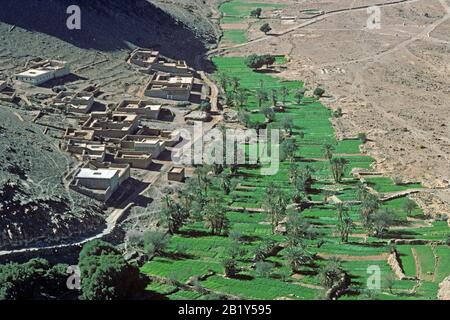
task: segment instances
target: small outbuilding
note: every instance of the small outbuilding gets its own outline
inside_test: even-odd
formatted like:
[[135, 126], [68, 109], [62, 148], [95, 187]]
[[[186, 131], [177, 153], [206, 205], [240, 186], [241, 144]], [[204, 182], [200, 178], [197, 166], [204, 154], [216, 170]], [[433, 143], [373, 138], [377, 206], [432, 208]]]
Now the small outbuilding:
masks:
[[181, 167], [172, 167], [169, 171], [167, 175], [168, 175], [168, 180], [171, 181], [184, 182], [185, 180], [185, 168]]

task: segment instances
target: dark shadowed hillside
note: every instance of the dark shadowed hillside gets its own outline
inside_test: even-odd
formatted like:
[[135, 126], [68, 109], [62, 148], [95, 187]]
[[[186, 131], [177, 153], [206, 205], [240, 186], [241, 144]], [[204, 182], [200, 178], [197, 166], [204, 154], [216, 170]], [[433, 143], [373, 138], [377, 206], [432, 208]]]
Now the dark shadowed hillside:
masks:
[[57, 145], [47, 136], [42, 133], [42, 128], [26, 121], [18, 112], [12, 111], [0, 105], [0, 251], [5, 248], [20, 247], [41, 243], [56, 243], [62, 240], [91, 233], [103, 225], [103, 218], [98, 207], [93, 201], [70, 190], [64, 184], [62, 178], [72, 160], [64, 153], [60, 151]]
[[[47, 35], [56, 38], [80, 48], [102, 51], [115, 51], [137, 46], [142, 47], [152, 47], [160, 50], [164, 54], [171, 57], [185, 59], [192, 63], [195, 56], [206, 50], [204, 43], [208, 41], [213, 42], [215, 35], [212, 24], [205, 18], [202, 26], [202, 19], [197, 19], [194, 24], [198, 26], [194, 32], [172, 15], [164, 11], [147, 1], [143, 0], [28, 0], [21, 1], [8, 0], [3, 0], [0, 15], [0, 22], [19, 27], [25, 30]], [[78, 5], [81, 9], [81, 30], [69, 30], [66, 26], [66, 21], [69, 15], [66, 13], [67, 7], [74, 4]], [[13, 37], [15, 33], [7, 34], [2, 32], [2, 37]], [[179, 16], [184, 9], [180, 6], [176, 11]], [[192, 20], [187, 18], [188, 23]], [[36, 46], [41, 45], [35, 42]]]

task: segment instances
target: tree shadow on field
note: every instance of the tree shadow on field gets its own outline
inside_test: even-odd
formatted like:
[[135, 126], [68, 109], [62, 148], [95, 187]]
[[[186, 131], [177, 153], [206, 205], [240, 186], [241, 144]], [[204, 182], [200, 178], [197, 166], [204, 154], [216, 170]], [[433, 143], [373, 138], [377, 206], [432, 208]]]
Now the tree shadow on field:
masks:
[[[25, 1], [9, 0], [1, 0], [0, 21], [29, 31], [43, 33], [62, 40], [80, 48], [109, 52], [137, 47], [152, 48], [171, 58], [187, 60], [189, 65], [194, 66], [196, 55], [202, 56], [207, 50], [202, 41], [190, 30], [171, 16], [148, 1], [144, 0], [54, 0], [29, 0]], [[80, 6], [81, 13], [81, 30], [70, 30], [67, 26], [67, 20], [73, 12], [67, 13], [68, 7], [72, 5]]]
[[214, 235], [210, 232], [201, 230], [194, 230], [190, 229], [188, 230], [182, 230], [178, 232], [178, 236], [179, 235], [183, 237], [195, 237], [195, 238], [199, 237], [218, 236], [222, 236], [226, 237], [223, 235]]
[[195, 257], [195, 256], [190, 254], [178, 252], [170, 252], [168, 253], [164, 253], [163, 257], [169, 258], [173, 260], [181, 260], [194, 259]]
[[231, 277], [228, 277], [232, 279], [247, 281], [250, 281], [254, 279], [254, 277], [249, 275], [243, 274], [237, 274]]

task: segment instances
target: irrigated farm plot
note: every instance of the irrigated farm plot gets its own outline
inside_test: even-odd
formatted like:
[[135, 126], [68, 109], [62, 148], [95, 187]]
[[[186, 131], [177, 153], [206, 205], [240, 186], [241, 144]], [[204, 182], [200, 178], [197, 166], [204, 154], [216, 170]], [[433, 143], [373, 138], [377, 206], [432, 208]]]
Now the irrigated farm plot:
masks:
[[262, 15], [273, 10], [285, 7], [285, 5], [281, 4], [265, 2], [230, 1], [221, 5], [220, 9], [223, 14], [221, 21], [223, 32], [223, 36], [221, 40], [221, 45], [246, 43], [247, 39], [247, 33], [249, 24], [256, 22], [258, 20], [250, 17], [252, 11], [258, 8], [262, 8]]
[[[315, 229], [323, 241], [319, 246], [317, 240], [308, 240], [309, 250], [320, 258], [312, 266], [305, 266], [301, 272], [293, 274], [287, 263], [285, 248], [265, 259], [272, 266], [269, 272], [263, 275], [254, 269], [253, 254], [257, 246], [270, 239], [283, 243], [285, 237], [280, 234], [272, 234], [269, 215], [259, 209], [263, 208], [266, 187], [274, 182], [286, 193], [293, 192], [289, 179], [289, 162], [284, 160], [275, 176], [264, 176], [256, 169], [241, 167], [238, 172], [237, 186], [225, 199], [229, 207], [242, 209], [226, 212], [230, 223], [230, 233], [235, 232], [241, 234], [243, 239], [241, 247], [243, 253], [238, 259], [240, 273], [234, 278], [224, 277], [221, 261], [226, 258], [234, 243], [228, 236], [212, 236], [202, 223], [193, 223], [183, 228], [181, 233], [173, 237], [169, 251], [174, 253], [162, 258], [156, 258], [143, 267], [143, 272], [184, 282], [194, 276], [199, 278], [198, 285], [222, 294], [248, 299], [313, 299], [323, 290], [317, 276], [320, 266], [333, 256], [341, 258], [344, 268], [352, 277], [351, 289], [357, 294], [347, 295], [344, 299], [364, 298], [369, 266], [379, 266], [382, 276], [381, 289], [374, 295], [380, 299], [425, 298], [435, 298], [437, 284], [448, 272], [447, 264], [441, 263], [435, 272], [434, 256], [430, 246], [398, 246], [406, 275], [416, 277], [416, 267], [411, 248], [416, 250], [420, 263], [420, 286], [416, 287], [416, 281], [394, 280], [391, 285], [387, 279], [394, 275], [386, 262], [390, 249], [386, 239], [391, 237], [400, 238], [442, 239], [448, 230], [444, 222], [429, 223], [420, 219], [424, 215], [418, 207], [413, 209], [410, 216], [417, 218], [409, 222], [404, 209], [405, 197], [384, 202], [382, 207], [391, 209], [400, 224], [382, 239], [369, 236], [357, 222], [347, 244], [341, 243], [336, 230], [338, 220], [334, 204], [318, 204], [304, 210], [302, 214]], [[245, 66], [244, 58], [234, 57], [217, 57], [213, 59], [219, 71], [225, 73], [231, 78], [237, 76], [241, 87], [249, 92], [247, 106], [248, 110], [257, 110], [257, 103], [253, 92], [262, 85], [266, 90], [288, 88], [291, 92], [287, 98], [285, 113], [276, 113], [276, 120], [269, 125], [277, 129], [284, 116], [292, 116], [294, 120], [293, 136], [300, 147], [295, 162], [301, 166], [308, 165], [314, 169], [314, 193], [309, 195], [313, 201], [323, 201], [327, 195], [327, 190], [334, 190], [334, 194], [343, 201], [355, 201], [357, 197], [357, 179], [349, 174], [354, 167], [370, 170], [373, 159], [361, 154], [359, 150], [360, 140], [337, 141], [330, 122], [331, 112], [314, 98], [305, 98], [299, 106], [292, 93], [303, 86], [301, 82], [284, 82], [269, 75], [253, 71]], [[339, 184], [333, 182], [329, 162], [323, 157], [324, 144], [332, 144], [336, 154], [348, 160], [343, 182]], [[382, 193], [420, 188], [417, 184], [395, 185], [391, 179], [380, 177], [366, 179], [375, 191]], [[359, 219], [359, 204], [349, 205], [349, 215], [356, 223]], [[445, 261], [450, 254], [449, 247], [439, 246], [435, 252]], [[251, 121], [261, 121], [261, 114], [252, 113]], [[182, 292], [168, 295], [172, 299], [181, 297]]]
[[[216, 79], [220, 83], [220, 75], [225, 75], [234, 81], [238, 80], [238, 86], [246, 95], [244, 107], [249, 113], [249, 124], [265, 127], [265, 118], [258, 106], [257, 92], [262, 89], [269, 93], [284, 89], [288, 91], [283, 102], [284, 112], [277, 112], [271, 122], [267, 124], [267, 129], [282, 128], [286, 117], [292, 118], [292, 131], [290, 137], [298, 147], [290, 160], [281, 161], [277, 174], [268, 176], [261, 175], [260, 168], [242, 166], [232, 175], [237, 185], [227, 194], [220, 187], [212, 186], [215, 192], [222, 193], [227, 209], [226, 216], [229, 221], [229, 235], [213, 235], [203, 222], [193, 222], [183, 227], [180, 232], [173, 236], [167, 253], [162, 257], [156, 257], [141, 269], [145, 273], [181, 282], [194, 281], [195, 286], [208, 289], [215, 294], [244, 299], [312, 299], [323, 296], [324, 284], [318, 276], [322, 267], [334, 258], [338, 258], [351, 279], [349, 290], [341, 299], [435, 299], [439, 282], [450, 273], [450, 247], [442, 245], [397, 245], [403, 271], [411, 280], [398, 280], [386, 261], [393, 247], [389, 239], [420, 239], [426, 241], [444, 240], [449, 231], [447, 221], [428, 221], [418, 206], [411, 207], [411, 201], [405, 195], [381, 202], [380, 210], [390, 215], [392, 226], [382, 235], [369, 234], [362, 222], [361, 210], [365, 203], [360, 201], [360, 180], [350, 173], [356, 168], [371, 171], [374, 160], [360, 152], [361, 139], [337, 140], [330, 119], [334, 115], [314, 97], [304, 97], [300, 103], [295, 93], [304, 86], [301, 81], [283, 81], [265, 72], [255, 72], [246, 66], [244, 57], [221, 57], [212, 58], [217, 68]], [[315, 257], [314, 262], [304, 264], [294, 273], [289, 262], [286, 234], [272, 231], [271, 218], [266, 206], [268, 187], [275, 183], [279, 192], [290, 195], [295, 191], [290, 180], [292, 162], [302, 168], [311, 168], [313, 181], [306, 195], [309, 205], [300, 212], [294, 213], [302, 216], [318, 237], [303, 239], [308, 252]], [[223, 14], [222, 24], [226, 25], [222, 45], [246, 42], [247, 26], [257, 20], [249, 18], [250, 12], [259, 7], [265, 13], [283, 6], [267, 2], [228, 1], [220, 7]], [[392, 179], [380, 175], [365, 178], [369, 190], [380, 197], [422, 188], [420, 184], [395, 183]], [[337, 227], [339, 220], [336, 203], [345, 202], [348, 216], [354, 223], [347, 242], [342, 241]], [[341, 183], [335, 183], [329, 160], [323, 152], [327, 145], [331, 145], [335, 157], [345, 159], [346, 164]], [[189, 298], [194, 299], [199, 298], [198, 293], [175, 289], [171, 286], [155, 286], [148, 288], [171, 299]], [[278, 244], [264, 259], [265, 268], [255, 262], [255, 251], [271, 241]], [[223, 261], [230, 256], [230, 251], [235, 254], [238, 272], [233, 276], [225, 276]], [[380, 288], [368, 291], [368, 282], [373, 281], [373, 268], [380, 270]], [[277, 64], [284, 64], [284, 57], [277, 57]], [[240, 240], [236, 248], [236, 234]], [[230, 168], [225, 168], [225, 173], [230, 174]]]

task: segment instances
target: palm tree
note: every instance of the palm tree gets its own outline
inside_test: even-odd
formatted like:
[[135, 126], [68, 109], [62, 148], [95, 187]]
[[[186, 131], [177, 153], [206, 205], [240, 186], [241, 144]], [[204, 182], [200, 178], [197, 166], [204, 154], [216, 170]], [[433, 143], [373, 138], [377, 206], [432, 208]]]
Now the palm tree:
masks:
[[340, 202], [335, 204], [335, 208], [337, 212], [338, 216], [338, 221], [337, 228], [340, 234], [342, 244], [343, 243], [347, 243], [350, 232], [353, 230], [353, 222], [348, 213], [349, 211], [348, 207], [345, 206], [344, 203]]
[[209, 166], [200, 166], [195, 169], [194, 173], [197, 177], [198, 185], [203, 189], [205, 196], [207, 193], [210, 182], [210, 179], [208, 175], [208, 174], [210, 171], [210, 170]]
[[229, 78], [224, 72], [220, 72], [217, 77], [218, 77], [219, 84], [223, 89], [226, 93], [228, 85], [230, 83], [230, 79]]
[[246, 90], [239, 88], [238, 88], [234, 96], [235, 101], [234, 104], [238, 109], [239, 110], [243, 108], [247, 101], [247, 94]]
[[321, 284], [327, 289], [332, 288], [341, 278], [344, 271], [342, 268], [342, 264], [338, 257], [332, 257], [327, 261], [325, 265], [321, 267], [320, 271], [318, 276]]
[[263, 106], [260, 110], [267, 120], [269, 122], [273, 122], [275, 120], [276, 116], [276, 115], [273, 109], [267, 106]]
[[280, 92], [282, 100], [283, 106], [287, 105], [286, 104], [287, 97], [289, 94], [289, 89], [283, 86], [283, 87], [280, 88]]
[[309, 263], [313, 260], [312, 255], [307, 251], [303, 245], [296, 245], [298, 246], [293, 246], [286, 249], [286, 258], [288, 261], [292, 271], [294, 273], [298, 272], [301, 266], [305, 265]]
[[367, 189], [367, 188], [366, 184], [360, 181], [357, 185], [356, 188], [356, 195], [358, 200], [361, 201], [365, 200], [367, 197], [369, 193]]
[[309, 240], [314, 239], [317, 235], [317, 233], [313, 226], [308, 222], [302, 214], [296, 211], [292, 210], [287, 217], [286, 225], [287, 243], [289, 247], [301, 245], [305, 243], [305, 239]]
[[184, 224], [189, 217], [189, 210], [177, 203], [169, 196], [165, 196], [163, 200], [164, 200], [165, 204], [162, 210], [162, 215], [166, 222], [168, 228], [168, 232], [171, 234], [177, 233]]
[[379, 198], [375, 195], [368, 193], [364, 199], [363, 198], [362, 203], [359, 210], [360, 214], [361, 221], [363, 226], [368, 230], [370, 229], [371, 219], [372, 216], [380, 207], [381, 206]]
[[266, 188], [265, 192], [265, 196], [263, 201], [263, 205], [268, 212], [271, 219], [272, 233], [274, 233], [277, 226], [279, 222], [286, 213], [287, 203], [287, 198], [285, 194], [281, 192], [279, 187], [277, 187], [274, 183], [270, 183], [268, 187]]
[[258, 103], [258, 108], [261, 109], [264, 102], [265, 102], [269, 99], [268, 98], [267, 94], [263, 88], [261, 88], [256, 91], [256, 96]]
[[290, 162], [293, 162], [297, 153], [299, 149], [299, 145], [297, 143], [295, 139], [289, 138], [291, 139], [286, 139], [282, 142], [281, 147], [282, 157], [285, 159], [289, 159]]
[[324, 154], [324, 156], [328, 161], [332, 161], [331, 160], [333, 156], [334, 146], [331, 144], [328, 143], [323, 146], [322, 150]]
[[345, 172], [345, 168], [349, 162], [347, 159], [343, 158], [332, 158], [330, 163], [331, 165], [331, 169], [333, 176], [334, 179], [336, 183], [340, 183], [341, 182]]
[[293, 121], [293, 117], [290, 115], [286, 115], [282, 120], [282, 124], [281, 124], [284, 130], [290, 135], [292, 135], [292, 131], [294, 126]]
[[296, 163], [292, 162], [290, 165], [289, 172], [289, 177], [290, 181], [293, 186], [296, 186], [297, 182], [297, 178], [300, 172], [300, 168]]
[[211, 233], [216, 235], [228, 230], [229, 226], [229, 220], [226, 216], [226, 209], [224, 205], [225, 201], [219, 194], [214, 194], [209, 197], [206, 205], [204, 208], [202, 213], [206, 226], [211, 229]]
[[296, 178], [296, 182], [295, 187], [300, 191], [305, 192], [311, 189], [312, 183], [313, 183], [313, 179], [312, 175], [315, 171], [311, 166], [307, 165], [299, 171]]
[[417, 205], [415, 201], [409, 198], [407, 198], [405, 204], [403, 206], [407, 214], [407, 216], [411, 216], [413, 210], [417, 208]]
[[222, 173], [219, 177], [219, 182], [220, 186], [224, 193], [226, 195], [230, 194], [230, 193], [232, 189], [235, 185], [235, 181], [231, 179], [231, 178], [228, 174], [224, 173]]
[[306, 90], [303, 88], [301, 88], [297, 90], [294, 96], [298, 105], [301, 105], [302, 100], [304, 97]]
[[240, 79], [237, 77], [232, 77], [231, 80], [231, 84], [233, 92], [236, 93], [239, 87], [240, 83]]
[[250, 113], [242, 109], [238, 111], [238, 119], [240, 123], [246, 126], [248, 126], [250, 123]]
[[271, 95], [272, 105], [275, 107], [277, 104], [277, 97], [278, 93], [276, 89], [272, 89], [271, 91]]

